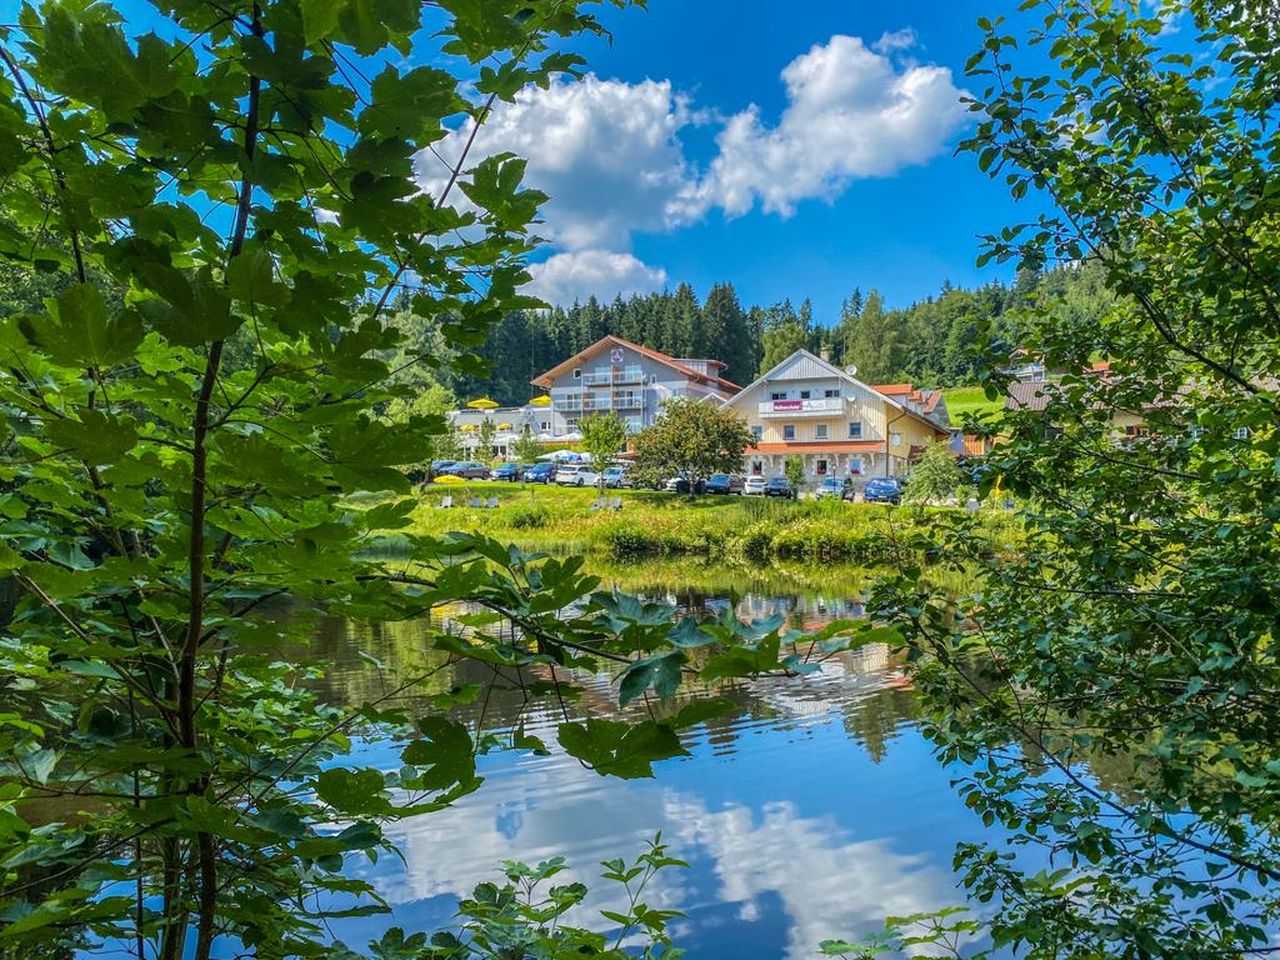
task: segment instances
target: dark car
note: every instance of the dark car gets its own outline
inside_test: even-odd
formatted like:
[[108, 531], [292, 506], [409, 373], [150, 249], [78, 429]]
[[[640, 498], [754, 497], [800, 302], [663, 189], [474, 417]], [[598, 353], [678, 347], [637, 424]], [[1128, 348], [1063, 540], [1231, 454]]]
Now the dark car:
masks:
[[521, 480], [523, 472], [523, 465], [512, 462], [504, 462], [492, 470], [491, 478], [496, 481], [518, 482]]
[[547, 484], [551, 482], [557, 470], [556, 464], [549, 462], [539, 462], [524, 469], [522, 473], [522, 480], [527, 483], [536, 483]]
[[789, 480], [785, 477], [778, 476], [769, 479], [766, 485], [764, 495], [767, 497], [777, 497], [789, 499], [795, 499], [797, 493]]
[[742, 493], [743, 487], [743, 481], [740, 476], [722, 473], [713, 475], [705, 482], [705, 492], [709, 494], [716, 494], [725, 495]]
[[432, 476], [440, 475], [446, 473], [449, 468], [455, 465], [458, 461], [447, 459], [438, 459], [431, 462], [429, 471]]
[[828, 476], [821, 481], [815, 493], [816, 497], [820, 499], [829, 499], [852, 500], [854, 496], [854, 486], [851, 478]]
[[895, 504], [900, 503], [902, 495], [902, 484], [897, 478], [887, 477], [869, 479], [864, 488], [863, 494], [865, 502], [879, 502]]
[[442, 472], [464, 479], [489, 479], [491, 470], [483, 463], [472, 461], [462, 461], [454, 464]]
[[667, 480], [663, 488], [668, 492], [673, 492], [687, 496], [691, 493], [702, 494], [706, 492], [706, 481], [698, 479], [691, 485], [689, 479], [683, 475], [676, 475]]

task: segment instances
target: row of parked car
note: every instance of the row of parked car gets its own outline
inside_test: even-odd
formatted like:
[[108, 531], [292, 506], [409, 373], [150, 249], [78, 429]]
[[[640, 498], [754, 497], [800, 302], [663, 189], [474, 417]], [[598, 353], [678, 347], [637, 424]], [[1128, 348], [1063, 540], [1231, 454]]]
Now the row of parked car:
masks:
[[[603, 486], [609, 490], [636, 486], [626, 467], [614, 465], [598, 471], [589, 464], [540, 462], [528, 464], [507, 462], [491, 469], [481, 462], [438, 460], [431, 464], [432, 476], [450, 475], [461, 478], [585, 487]], [[797, 490], [786, 477], [743, 476], [721, 473], [701, 481], [678, 475], [665, 482], [665, 490], [678, 493], [761, 496], [768, 498], [797, 499]], [[869, 478], [861, 488], [862, 498], [868, 502], [900, 503], [905, 481], [900, 477]], [[819, 482], [814, 494], [820, 499], [855, 500], [858, 495], [858, 486], [853, 477], [827, 476]]]
[[611, 466], [599, 473], [587, 464], [541, 462], [526, 464], [507, 461], [491, 469], [481, 462], [438, 460], [431, 464], [431, 476], [454, 476], [462, 479], [551, 484], [582, 487], [597, 486], [603, 481], [605, 487], [614, 489], [633, 485], [627, 480], [625, 467]]

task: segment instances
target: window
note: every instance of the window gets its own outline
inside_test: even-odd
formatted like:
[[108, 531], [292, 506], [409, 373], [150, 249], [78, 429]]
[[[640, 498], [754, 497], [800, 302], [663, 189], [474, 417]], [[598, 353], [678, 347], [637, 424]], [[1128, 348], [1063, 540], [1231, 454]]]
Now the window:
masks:
[[815, 439], [820, 440], [824, 440], [828, 439], [828, 425], [824, 424], [817, 424], [815, 427]]
[[549, 432], [551, 428], [551, 423], [548, 421], [541, 421], [539, 426], [540, 432]]
[[890, 437], [891, 445], [895, 447], [901, 446], [901, 434], [897, 432], [891, 432]]
[[848, 467], [850, 474], [859, 475], [863, 473], [863, 459], [859, 456], [854, 456], [849, 458], [848, 463]]
[[808, 390], [801, 390], [800, 393], [800, 398], [805, 400], [810, 399], [812, 393]]
[[862, 438], [862, 430], [863, 424], [859, 421], [852, 421], [848, 423], [848, 438], [856, 440]]
[[796, 437], [796, 427], [792, 424], [783, 425], [783, 437], [784, 441], [794, 441]]
[[758, 476], [762, 475], [763, 470], [762, 461], [756, 460], [751, 461], [751, 471], [752, 475]]
[[1248, 440], [1250, 436], [1250, 429], [1247, 427], [1239, 427], [1233, 433], [1233, 437], [1238, 440]]
[[762, 425], [752, 425], [750, 429], [754, 439], [758, 442], [762, 439], [763, 431]]
[[580, 368], [573, 368], [572, 375], [574, 379], [581, 379], [582, 372]]
[[836, 388], [829, 388], [824, 391], [824, 398], [836, 398], [840, 396], [840, 391]]
[[770, 399], [773, 401], [785, 400], [787, 398], [785, 392], [780, 392], [776, 391], [770, 393]]
[[828, 461], [825, 459], [818, 459], [816, 463], [815, 471], [818, 476], [825, 476], [828, 471]]

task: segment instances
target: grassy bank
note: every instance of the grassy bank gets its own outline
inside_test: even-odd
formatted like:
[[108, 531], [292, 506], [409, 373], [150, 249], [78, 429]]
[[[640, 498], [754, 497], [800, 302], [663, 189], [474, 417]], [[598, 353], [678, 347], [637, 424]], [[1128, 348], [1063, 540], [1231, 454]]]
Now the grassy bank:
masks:
[[963, 416], [970, 413], [981, 415], [988, 414], [997, 415], [1003, 411], [1004, 402], [1002, 396], [990, 401], [985, 395], [984, 388], [980, 386], [966, 386], [947, 389], [943, 390], [949, 416], [953, 424], [959, 424]]
[[[918, 509], [831, 501], [788, 501], [716, 496], [689, 498], [653, 491], [610, 492], [609, 497], [621, 497], [621, 510], [592, 510], [596, 491], [484, 483], [428, 489], [421, 494], [422, 504], [413, 514], [413, 531], [423, 535], [472, 530], [527, 547], [606, 556], [613, 559], [690, 556], [757, 563], [774, 560], [849, 563], [872, 567], [901, 561], [908, 552], [919, 552], [918, 536], [934, 526], [946, 508]], [[1007, 546], [1016, 538], [1012, 522], [1004, 514], [993, 514], [984, 522], [997, 546]], [[496, 508], [465, 507], [468, 497], [497, 498]], [[442, 509], [441, 500], [451, 493], [456, 507]]]

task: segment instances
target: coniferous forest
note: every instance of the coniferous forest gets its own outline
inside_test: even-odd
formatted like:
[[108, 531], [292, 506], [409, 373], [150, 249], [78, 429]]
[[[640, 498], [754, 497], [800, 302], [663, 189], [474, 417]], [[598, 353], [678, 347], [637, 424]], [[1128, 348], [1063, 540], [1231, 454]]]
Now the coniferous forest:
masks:
[[488, 374], [455, 372], [444, 384], [461, 397], [485, 395], [507, 406], [526, 402], [532, 393], [529, 380], [610, 333], [678, 357], [711, 357], [727, 363], [726, 377], [744, 385], [800, 347], [826, 354], [834, 363], [856, 366], [860, 380], [873, 383], [907, 380], [940, 388], [970, 383], [981, 361], [975, 349], [976, 333], [989, 322], [1010, 349], [1020, 346], [1020, 310], [1038, 302], [1055, 304], [1055, 309], [1080, 318], [1097, 317], [1109, 302], [1098, 270], [1065, 266], [1042, 274], [1022, 271], [1011, 284], [994, 282], [973, 289], [944, 284], [937, 294], [903, 308], [889, 309], [878, 292], [853, 290], [837, 316], [817, 317], [808, 298], [795, 305], [790, 299], [767, 306], [743, 304], [732, 284], [716, 284], [701, 301], [689, 283], [681, 284], [674, 290], [601, 302], [594, 297], [567, 307], [509, 313], [493, 327], [479, 353], [490, 365]]

